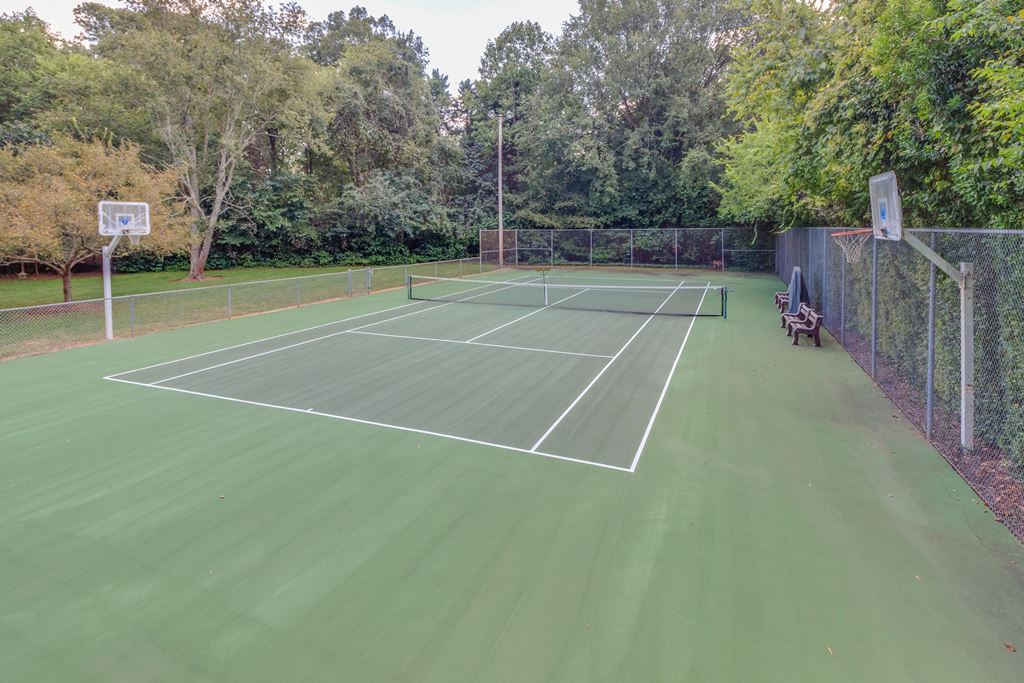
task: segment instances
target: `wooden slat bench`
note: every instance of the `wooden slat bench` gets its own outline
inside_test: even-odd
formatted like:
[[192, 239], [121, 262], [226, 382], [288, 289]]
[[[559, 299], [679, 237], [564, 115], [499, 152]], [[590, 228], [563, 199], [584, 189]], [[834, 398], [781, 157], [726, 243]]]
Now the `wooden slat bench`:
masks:
[[802, 334], [814, 339], [816, 348], [821, 346], [820, 335], [820, 330], [823, 319], [823, 315], [813, 310], [809, 310], [809, 314], [803, 321], [795, 320], [789, 323], [787, 327], [787, 333], [792, 335], [793, 339], [792, 345], [798, 345], [800, 336]]
[[[801, 303], [801, 304], [797, 313], [782, 313], [780, 320], [780, 328], [786, 329], [790, 323], [795, 321], [800, 322], [805, 321], [812, 310], [807, 303]], [[787, 330], [787, 336], [789, 333], [787, 328]]]

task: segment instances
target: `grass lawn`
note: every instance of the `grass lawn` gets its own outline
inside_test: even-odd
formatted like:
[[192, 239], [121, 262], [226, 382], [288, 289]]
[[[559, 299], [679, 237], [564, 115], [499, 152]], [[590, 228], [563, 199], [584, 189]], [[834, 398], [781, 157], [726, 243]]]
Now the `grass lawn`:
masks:
[[[207, 271], [207, 279], [201, 282], [186, 281], [187, 272], [182, 271], [118, 274], [113, 275], [113, 295], [135, 294], [227, 284], [343, 271], [360, 266], [331, 266], [327, 267], [273, 267], [239, 268]], [[61, 302], [63, 298], [61, 278], [42, 274], [23, 279], [13, 276], [0, 276], [0, 308], [9, 308]], [[72, 281], [73, 294], [76, 301], [102, 297], [102, 279], [99, 272], [75, 274]]]

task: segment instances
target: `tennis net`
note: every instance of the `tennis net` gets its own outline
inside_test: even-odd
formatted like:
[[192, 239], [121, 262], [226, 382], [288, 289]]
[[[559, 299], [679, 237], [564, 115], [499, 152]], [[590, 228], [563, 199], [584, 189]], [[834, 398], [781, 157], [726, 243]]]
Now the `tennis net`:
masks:
[[528, 282], [475, 280], [409, 275], [407, 282], [408, 299], [416, 300], [553, 308], [653, 315], [700, 316], [726, 317], [728, 292], [725, 287], [705, 285], [681, 285], [676, 286], [654, 285], [626, 286], [602, 284], [590, 285], [553, 284], [546, 281]]

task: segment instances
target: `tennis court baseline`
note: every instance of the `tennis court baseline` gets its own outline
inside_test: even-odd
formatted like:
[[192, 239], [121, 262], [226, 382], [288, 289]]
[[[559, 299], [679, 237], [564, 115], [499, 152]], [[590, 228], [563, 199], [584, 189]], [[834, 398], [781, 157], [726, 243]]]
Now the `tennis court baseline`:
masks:
[[195, 396], [197, 400], [224, 400], [255, 407], [305, 413], [312, 419], [336, 419], [490, 446], [495, 448], [630, 472], [635, 470], [697, 316], [724, 314], [725, 291], [710, 284], [655, 277], [645, 282], [616, 283], [614, 276], [582, 282], [571, 274], [529, 272], [524, 274], [497, 273], [501, 280], [447, 280], [443, 278], [410, 278], [408, 303], [318, 326], [110, 375], [108, 380]]

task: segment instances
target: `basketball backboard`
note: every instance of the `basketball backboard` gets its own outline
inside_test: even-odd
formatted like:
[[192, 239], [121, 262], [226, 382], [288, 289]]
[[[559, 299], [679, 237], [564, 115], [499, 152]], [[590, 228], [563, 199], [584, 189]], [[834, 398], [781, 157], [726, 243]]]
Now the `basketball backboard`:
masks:
[[895, 172], [890, 171], [885, 173], [871, 177], [869, 181], [869, 187], [873, 229], [875, 238], [898, 241], [902, 239], [902, 210]]
[[99, 228], [99, 235], [110, 236], [124, 235], [131, 236], [147, 235], [150, 233], [149, 206], [146, 202], [125, 202], [101, 201], [98, 206]]

